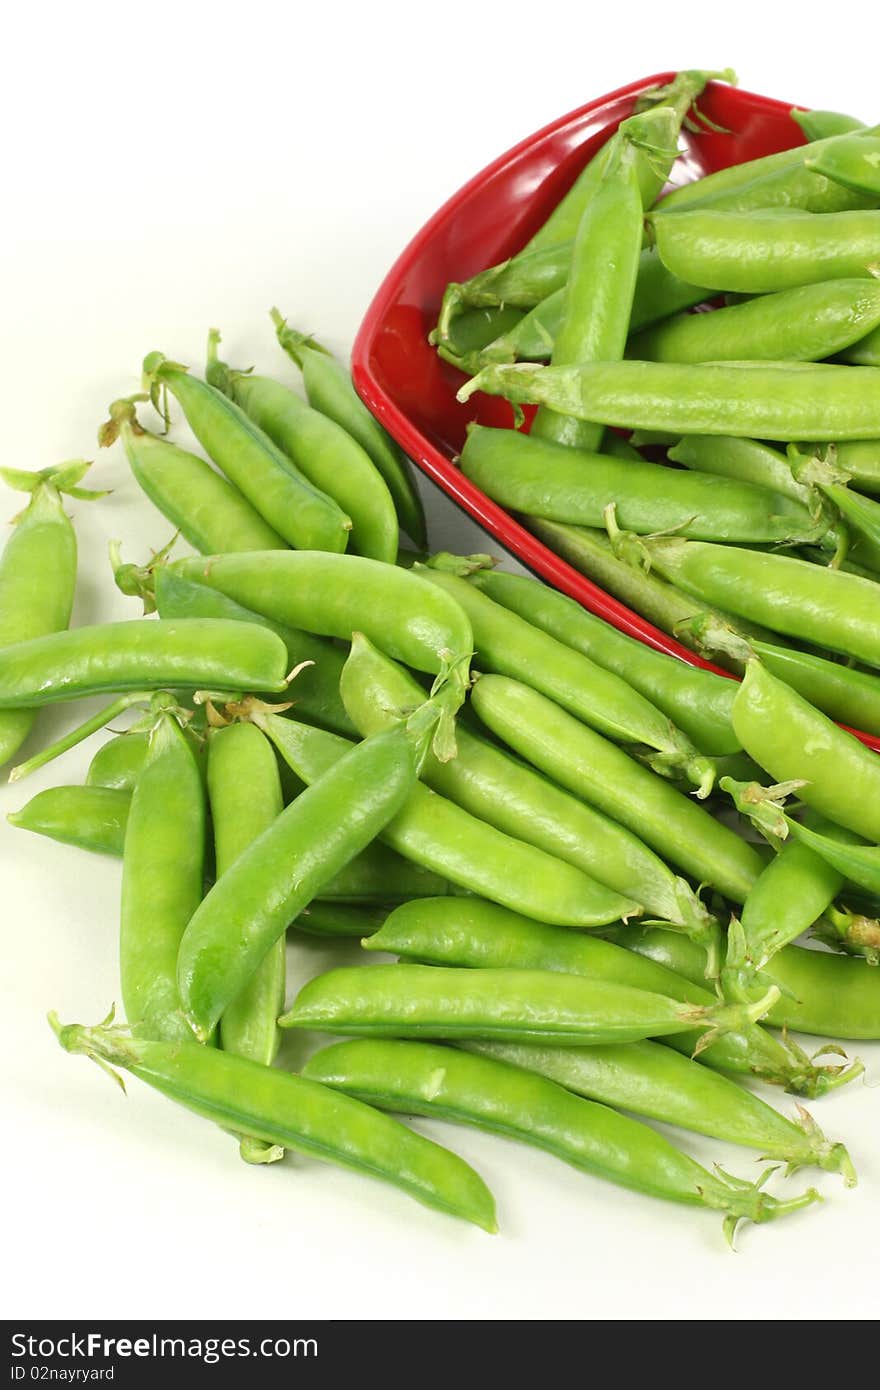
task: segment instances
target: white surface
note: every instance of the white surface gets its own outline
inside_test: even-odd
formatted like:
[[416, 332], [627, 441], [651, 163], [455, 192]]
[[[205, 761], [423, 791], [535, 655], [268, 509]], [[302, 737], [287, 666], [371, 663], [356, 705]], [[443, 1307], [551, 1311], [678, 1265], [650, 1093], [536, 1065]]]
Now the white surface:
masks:
[[[632, 3], [595, 21], [584, 7], [523, 4], [362, 5], [154, 4], [75, 5], [62, 10], [18, 6], [5, 21], [3, 285], [3, 462], [31, 468], [94, 451], [94, 432], [110, 399], [136, 388], [140, 359], [151, 348], [199, 365], [207, 326], [219, 324], [230, 360], [283, 371], [265, 311], [273, 303], [345, 351], [374, 290], [395, 254], [444, 198], [490, 158], [548, 120], [633, 78], [668, 67], [733, 64], [746, 88], [876, 119], [876, 51], [852, 35], [870, 32], [868, 6], [839, 6], [811, 50], [786, 13], [755, 2], [729, 7]], [[880, 1218], [880, 1096], [860, 1084], [814, 1107], [828, 1134], [848, 1140], [863, 1181], [854, 1194], [820, 1174], [828, 1205], [774, 1226], [744, 1230], [736, 1257], [723, 1246], [718, 1219], [605, 1186], [539, 1153], [465, 1130], [424, 1123], [486, 1175], [498, 1198], [502, 1235], [492, 1238], [416, 1206], [394, 1190], [319, 1164], [288, 1161], [269, 1171], [246, 1168], [224, 1135], [133, 1082], [127, 1102], [96, 1068], [60, 1052], [43, 1018], [51, 1006], [66, 1020], [97, 1021], [118, 992], [115, 942], [120, 866], [12, 830], [0, 819], [3, 936], [4, 1310], [6, 1317], [228, 1317], [724, 1319], [869, 1317], [876, 1312], [874, 1254]], [[112, 589], [105, 541], [119, 535], [133, 559], [165, 540], [169, 528], [143, 499], [115, 450], [95, 463], [92, 484], [116, 489], [104, 503], [73, 506], [83, 555], [76, 623], [135, 615], [137, 607]], [[425, 486], [434, 546], [470, 552], [488, 544], [438, 493]], [[3, 816], [44, 786], [80, 779], [97, 740], [25, 784], [0, 790]], [[748, 1151], [684, 1140], [697, 1157], [719, 1159], [742, 1175], [756, 1168]], [[298, 945], [292, 955], [291, 990], [335, 953]], [[40, 740], [84, 714], [80, 705], [41, 720]], [[19, 501], [4, 491], [0, 511], [11, 516]], [[859, 1048], [878, 1076], [879, 1049]]]

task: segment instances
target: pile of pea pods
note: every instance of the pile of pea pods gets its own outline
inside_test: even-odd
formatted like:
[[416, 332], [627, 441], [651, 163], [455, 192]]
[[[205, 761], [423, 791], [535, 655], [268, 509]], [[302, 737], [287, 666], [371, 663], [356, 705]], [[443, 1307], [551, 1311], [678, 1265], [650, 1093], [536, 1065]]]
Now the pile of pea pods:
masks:
[[[880, 433], [876, 367], [702, 366], [726, 341], [796, 351], [864, 357], [880, 315], [880, 295], [847, 259], [847, 279], [795, 288], [681, 320], [669, 315], [727, 283], [691, 260], [710, 240], [700, 218], [757, 239], [731, 260], [760, 267], [769, 256], [757, 182], [786, 205], [818, 179], [828, 206], [774, 216], [777, 262], [793, 275], [789, 217], [815, 248], [824, 218], [872, 222], [857, 131], [683, 189], [650, 219], [664, 260], [641, 250], [643, 211], [657, 197], [707, 74], [685, 73], [619, 129], [523, 256], [448, 292], [436, 334], [447, 357], [487, 354], [477, 384], [542, 404], [530, 435], [474, 428], [461, 466], [573, 559], [600, 556], [602, 581], [655, 617], [651, 604], [744, 673], [741, 683], [660, 655], [534, 579], [497, 572], [488, 556], [429, 555], [423, 514], [405, 459], [361, 403], [342, 364], [273, 311], [278, 341], [301, 371], [305, 398], [269, 377], [228, 367], [212, 331], [204, 379], [156, 351], [144, 358], [142, 393], [112, 402], [99, 442], [120, 447], [139, 486], [192, 549], [177, 558], [171, 544], [142, 564], [113, 553], [115, 581], [145, 612], [122, 623], [69, 629], [78, 557], [64, 498], [90, 500], [83, 461], [4, 479], [32, 494], [0, 559], [0, 762], [11, 763], [45, 704], [104, 694], [109, 706], [12, 769], [16, 781], [133, 710], [131, 727], [100, 744], [83, 784], [46, 789], [10, 817], [14, 826], [121, 860], [120, 991], [126, 1019], [88, 1027], [49, 1018], [63, 1048], [132, 1074], [225, 1130], [247, 1163], [271, 1164], [290, 1150], [384, 1179], [425, 1204], [495, 1231], [494, 1198], [471, 1165], [386, 1112], [435, 1116], [528, 1142], [593, 1175], [653, 1196], [721, 1212], [729, 1239], [741, 1221], [764, 1222], [813, 1204], [813, 1187], [778, 1196], [764, 1186], [775, 1166], [822, 1168], [855, 1183], [853, 1160], [800, 1103], [790, 1119], [753, 1082], [816, 1100], [862, 1074], [841, 1043], [880, 1037], [880, 758], [840, 724], [880, 731], [880, 625], [870, 523], [870, 430]], [[307, 933], [362, 942], [364, 964], [326, 971], [286, 999], [286, 956]], [[745, 1146], [772, 1163], [757, 1180], [704, 1169], [687, 1151], [687, 1132]], [[294, 1074], [276, 1064], [283, 1029], [341, 1035]], [[647, 462], [602, 427], [619, 425], [676, 436], [668, 463]], [[545, 306], [540, 332], [508, 290], [543, 255]], [[554, 342], [552, 367], [498, 365], [497, 353], [530, 333]], [[801, 447], [789, 457], [764, 439], [799, 441], [830, 406], [837, 450]], [[640, 361], [622, 361], [640, 285], [654, 308], [638, 317]], [[166, 434], [179, 409], [206, 457], [179, 448]], [[721, 212], [700, 206], [700, 187], [725, 191]], [[843, 118], [808, 112], [817, 134]], [[683, 1131], [676, 1143], [646, 1120]]]

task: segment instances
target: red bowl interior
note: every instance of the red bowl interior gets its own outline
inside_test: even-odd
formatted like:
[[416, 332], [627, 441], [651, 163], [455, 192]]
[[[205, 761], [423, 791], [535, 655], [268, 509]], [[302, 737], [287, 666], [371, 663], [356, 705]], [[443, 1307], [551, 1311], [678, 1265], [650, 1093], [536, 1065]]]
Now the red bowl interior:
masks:
[[[542, 578], [624, 632], [686, 662], [728, 675], [706, 662], [585, 577], [548, 548], [464, 476], [452, 461], [463, 445], [467, 423], [474, 419], [498, 427], [512, 426], [512, 411], [504, 400], [477, 394], [461, 405], [455, 395], [464, 378], [456, 369], [441, 360], [427, 341], [448, 281], [464, 279], [514, 253], [541, 225], [582, 168], [633, 109], [640, 93], [675, 76], [669, 72], [642, 79], [579, 108], [524, 140], [470, 180], [424, 226], [393, 265], [369, 307], [354, 344], [351, 363], [355, 387], [369, 408], [418, 466], [463, 507], [510, 552]], [[718, 128], [683, 133], [684, 153], [674, 169], [677, 183], [805, 142], [790, 114], [791, 104], [711, 82], [700, 99], [699, 108]], [[859, 734], [865, 743], [880, 752], [880, 738]]]

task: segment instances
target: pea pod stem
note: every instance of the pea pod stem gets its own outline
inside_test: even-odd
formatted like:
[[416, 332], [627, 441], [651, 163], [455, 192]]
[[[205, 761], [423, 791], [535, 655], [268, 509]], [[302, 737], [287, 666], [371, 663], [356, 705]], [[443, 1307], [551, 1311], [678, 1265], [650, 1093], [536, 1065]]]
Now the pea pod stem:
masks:
[[132, 1038], [112, 1023], [112, 1014], [100, 1027], [88, 1028], [75, 1024], [61, 1025], [55, 1013], [48, 1020], [64, 1050], [88, 1056], [125, 1089], [114, 1068], [127, 1070], [164, 1095], [200, 1115], [265, 1144], [278, 1145], [388, 1181], [426, 1205], [469, 1220], [488, 1231], [496, 1231], [494, 1200], [479, 1175], [456, 1155], [371, 1108], [305, 1078], [191, 1042], [169, 1044]]
[[[29, 759], [11, 769], [8, 781], [13, 782], [20, 780], [76, 746], [94, 733], [99, 731], [132, 706], [149, 704], [154, 695], [152, 691], [133, 691], [119, 697], [109, 705], [52, 744], [45, 747]], [[169, 695], [168, 700], [173, 702]]]

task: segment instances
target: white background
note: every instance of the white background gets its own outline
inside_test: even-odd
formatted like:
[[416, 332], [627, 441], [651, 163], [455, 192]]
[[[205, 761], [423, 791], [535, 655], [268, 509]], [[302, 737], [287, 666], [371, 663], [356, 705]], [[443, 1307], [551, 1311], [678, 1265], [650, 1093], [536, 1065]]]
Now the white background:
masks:
[[[230, 361], [284, 371], [265, 312], [272, 302], [344, 352], [386, 267], [433, 210], [472, 173], [527, 133], [596, 95], [663, 68], [734, 65], [746, 88], [877, 119], [876, 55], [868, 6], [837, 5], [818, 31], [765, 3], [587, 6], [524, 3], [354, 4], [87, 4], [64, 7], [17, 6], [5, 24], [0, 110], [4, 138], [2, 252], [2, 462], [29, 469], [94, 451], [95, 430], [110, 399], [136, 388], [139, 363], [150, 348], [199, 365], [207, 326], [219, 324]], [[502, 1234], [493, 1238], [417, 1207], [396, 1191], [332, 1168], [290, 1159], [271, 1170], [247, 1169], [220, 1132], [132, 1082], [127, 1101], [94, 1067], [60, 1052], [43, 1019], [52, 1006], [67, 1020], [98, 1021], [115, 995], [119, 866], [12, 830], [0, 819], [0, 912], [2, 916], [3, 1268], [5, 1316], [105, 1318], [131, 1316], [567, 1319], [863, 1318], [876, 1312], [875, 1250], [880, 1220], [880, 1096], [860, 1083], [814, 1108], [826, 1131], [849, 1142], [863, 1181], [854, 1194], [820, 1174], [829, 1203], [778, 1225], [743, 1231], [736, 1256], [725, 1249], [718, 1219], [602, 1185], [544, 1155], [469, 1131], [418, 1122], [474, 1162], [496, 1191]], [[93, 482], [116, 490], [99, 505], [72, 504], [83, 554], [75, 623], [136, 615], [134, 603], [114, 593], [106, 560], [106, 539], [121, 535], [133, 559], [164, 541], [169, 528], [138, 493], [116, 450], [95, 462]], [[474, 528], [426, 485], [433, 544], [459, 550], [487, 548]], [[20, 787], [0, 787], [3, 816], [45, 785], [81, 778], [95, 742]], [[694, 1140], [690, 1150], [746, 1174], [755, 1168], [750, 1152]], [[292, 954], [292, 987], [340, 953], [297, 944]], [[41, 738], [73, 721], [71, 710], [42, 718]], [[19, 500], [3, 491], [0, 514], [11, 516]], [[878, 1075], [878, 1049], [859, 1049]]]

